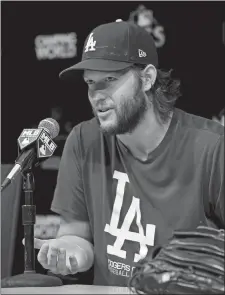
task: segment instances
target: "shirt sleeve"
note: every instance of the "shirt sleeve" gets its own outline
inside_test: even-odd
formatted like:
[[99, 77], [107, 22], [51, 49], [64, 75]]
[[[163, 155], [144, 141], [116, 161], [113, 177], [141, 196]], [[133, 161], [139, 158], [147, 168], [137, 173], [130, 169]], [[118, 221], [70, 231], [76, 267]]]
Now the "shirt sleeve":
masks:
[[81, 157], [79, 141], [80, 135], [80, 125], [76, 125], [73, 129], [67, 138], [64, 147], [59, 167], [56, 186], [51, 206], [51, 210], [63, 216], [70, 217], [78, 220], [85, 221], [89, 221], [88, 216], [84, 194], [82, 177], [81, 168]]
[[209, 185], [209, 195], [210, 209], [210, 213], [212, 220], [216, 223], [219, 228], [223, 228], [225, 227], [224, 216], [224, 197], [225, 199], [224, 192], [224, 135], [219, 138], [219, 139], [214, 150], [212, 161], [211, 171]]

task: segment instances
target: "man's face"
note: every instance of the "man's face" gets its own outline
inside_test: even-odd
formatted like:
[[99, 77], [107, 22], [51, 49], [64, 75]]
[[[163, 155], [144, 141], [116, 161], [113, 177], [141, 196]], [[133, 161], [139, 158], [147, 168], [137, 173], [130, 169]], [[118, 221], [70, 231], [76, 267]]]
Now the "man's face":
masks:
[[148, 107], [148, 102], [141, 88], [141, 82], [132, 70], [113, 72], [105, 72], [85, 70], [84, 73], [84, 79], [88, 86], [88, 95], [92, 108], [94, 114], [98, 122], [103, 133], [110, 134], [108, 135], [131, 133], [143, 119]]

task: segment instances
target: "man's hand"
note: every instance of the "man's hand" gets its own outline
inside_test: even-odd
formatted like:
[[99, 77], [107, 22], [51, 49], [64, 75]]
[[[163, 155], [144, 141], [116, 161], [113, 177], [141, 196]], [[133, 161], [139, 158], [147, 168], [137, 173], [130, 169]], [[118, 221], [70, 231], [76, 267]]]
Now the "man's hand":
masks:
[[[39, 262], [44, 268], [49, 270], [53, 273], [57, 274], [66, 275], [74, 274], [78, 272], [78, 264], [77, 260], [76, 255], [79, 255], [79, 251], [80, 249], [75, 246], [77, 245], [72, 245], [65, 240], [60, 238], [58, 239], [41, 240], [41, 239], [34, 238], [34, 249], [40, 249], [37, 258]], [[23, 243], [24, 245], [24, 238]]]

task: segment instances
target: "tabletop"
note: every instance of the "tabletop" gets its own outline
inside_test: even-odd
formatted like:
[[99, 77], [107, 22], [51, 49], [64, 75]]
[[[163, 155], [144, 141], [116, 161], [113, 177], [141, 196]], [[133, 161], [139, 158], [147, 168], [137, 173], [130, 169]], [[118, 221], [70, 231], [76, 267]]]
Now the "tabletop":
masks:
[[26, 287], [6, 288], [2, 288], [1, 290], [1, 294], [134, 294], [132, 291], [125, 287], [109, 286], [84, 285], [62, 285], [64, 286], [50, 287]]

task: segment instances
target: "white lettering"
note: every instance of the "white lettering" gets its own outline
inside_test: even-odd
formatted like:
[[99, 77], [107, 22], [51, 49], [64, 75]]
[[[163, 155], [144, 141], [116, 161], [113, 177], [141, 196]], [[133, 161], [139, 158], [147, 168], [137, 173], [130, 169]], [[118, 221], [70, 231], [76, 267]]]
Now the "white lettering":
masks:
[[42, 141], [42, 142], [46, 144], [46, 146], [50, 149], [48, 150], [54, 151], [54, 150], [56, 146], [49, 136], [44, 132], [43, 132], [40, 137], [40, 138]]
[[55, 145], [52, 141], [49, 146], [49, 149], [52, 151], [54, 151], [55, 147]]
[[77, 42], [77, 38], [76, 33], [67, 33], [69, 34], [64, 34], [44, 35], [40, 35], [35, 38], [35, 48], [37, 59], [41, 60], [42, 59], [46, 59], [67, 58], [71, 58], [77, 55], [77, 48], [76, 44]]
[[50, 138], [43, 132], [41, 135], [41, 139], [44, 143], [48, 143], [50, 140]]
[[85, 47], [85, 52], [91, 51], [95, 51], [96, 50], [95, 45], [96, 45], [96, 41], [94, 41], [93, 37], [93, 33], [91, 33], [88, 39], [87, 43]]
[[[129, 240], [140, 244], [140, 249], [139, 253], [135, 253], [134, 262], [138, 261], [146, 256], [148, 251], [147, 245], [154, 246], [155, 232], [155, 225], [151, 224], [146, 224], [146, 237], [141, 222], [140, 199], [133, 196], [132, 201], [124, 220], [120, 229], [118, 227], [120, 216], [121, 209], [122, 207], [126, 183], [130, 181], [129, 180], [127, 174], [115, 171], [113, 177], [113, 178], [118, 179], [117, 189], [110, 224], [106, 224], [104, 231], [116, 237], [116, 239], [113, 245], [107, 245], [107, 253], [125, 259], [126, 257], [126, 251], [122, 250], [125, 240]], [[139, 232], [131, 232], [130, 229], [132, 223], [135, 218], [136, 215], [136, 222]]]
[[38, 135], [40, 131], [35, 129], [27, 129], [25, 130], [24, 130], [21, 136], [37, 136]]
[[165, 37], [164, 28], [162, 26], [158, 26], [154, 28], [153, 33], [153, 34], [156, 39], [155, 41], [156, 47], [162, 47], [165, 43]]

